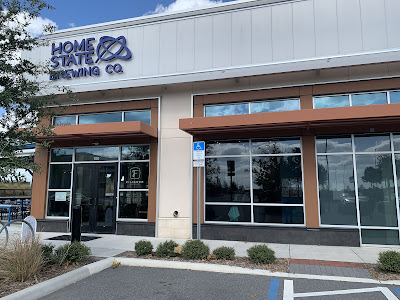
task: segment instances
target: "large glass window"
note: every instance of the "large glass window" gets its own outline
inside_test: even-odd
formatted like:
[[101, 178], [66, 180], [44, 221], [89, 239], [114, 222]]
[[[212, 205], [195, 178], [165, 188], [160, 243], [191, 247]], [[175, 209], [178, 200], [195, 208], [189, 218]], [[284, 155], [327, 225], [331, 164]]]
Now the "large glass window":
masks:
[[301, 157], [300, 139], [291, 139], [238, 140], [234, 141], [211, 141], [206, 143], [206, 198], [206, 213], [205, 220], [212, 222], [232, 222], [277, 224], [304, 224]]
[[357, 94], [338, 95], [324, 96], [320, 96], [314, 97], [314, 108], [318, 109], [321, 108], [344, 107], [352, 106], [373, 105], [381, 104], [385, 104], [389, 103], [389, 96], [390, 98], [390, 103], [400, 103], [400, 91], [393, 91], [391, 92], [376, 92]]
[[208, 117], [219, 116], [236, 115], [254, 113], [279, 112], [277, 111], [291, 111], [300, 109], [300, 103], [299, 99], [280, 99], [278, 100], [258, 101], [243, 103], [228, 104], [206, 105], [205, 108], [205, 116]]
[[[366, 244], [378, 244], [399, 245], [398, 201], [400, 195], [396, 195], [396, 185], [399, 186], [400, 165], [399, 161], [400, 157], [398, 134], [372, 134], [367, 135], [354, 135], [335, 137], [316, 137], [318, 169], [320, 211], [321, 225], [330, 225], [354, 226], [361, 231], [361, 243]], [[395, 145], [393, 150], [391, 144]]]
[[[147, 220], [148, 211], [149, 177], [150, 149], [150, 145], [129, 145], [125, 146], [94, 147], [76, 148], [54, 148], [50, 150], [49, 185], [47, 207], [47, 217], [62, 217], [69, 218], [70, 212], [72, 189], [72, 170], [75, 170], [75, 175], [83, 170], [78, 167], [90, 163], [113, 161], [118, 162], [119, 174], [118, 192], [116, 193], [118, 205], [118, 218], [121, 220], [130, 219]], [[78, 193], [79, 197], [74, 199], [75, 203], [81, 203], [81, 205], [89, 205], [89, 200], [82, 193]], [[113, 195], [114, 191], [108, 190], [101, 192], [107, 196]], [[84, 177], [81, 173], [77, 178], [84, 179]], [[88, 221], [88, 216], [83, 216], [84, 220]], [[76, 192], [74, 197], [78, 197]]]
[[347, 95], [343, 95], [341, 96], [332, 96], [318, 97], [314, 98], [314, 108], [318, 109], [319, 108], [326, 108], [341, 107], [345, 107], [350, 106], [349, 96]]
[[121, 112], [123, 111], [115, 112], [100, 113], [90, 114], [83, 114], [64, 116], [57, 116], [53, 118], [53, 125], [56, 126], [74, 125], [81, 124], [89, 124], [108, 123], [121, 122], [136, 121], [140, 121], [150, 125], [151, 121], [151, 110], [139, 110], [137, 111], [131, 111]]

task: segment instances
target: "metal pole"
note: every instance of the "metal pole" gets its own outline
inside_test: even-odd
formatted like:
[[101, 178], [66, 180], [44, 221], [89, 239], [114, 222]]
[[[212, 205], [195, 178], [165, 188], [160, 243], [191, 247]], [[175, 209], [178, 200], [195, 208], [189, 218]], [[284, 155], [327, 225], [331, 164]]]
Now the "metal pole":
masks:
[[197, 239], [200, 240], [201, 238], [201, 208], [200, 191], [201, 189], [200, 184], [201, 168], [199, 167], [197, 167]]

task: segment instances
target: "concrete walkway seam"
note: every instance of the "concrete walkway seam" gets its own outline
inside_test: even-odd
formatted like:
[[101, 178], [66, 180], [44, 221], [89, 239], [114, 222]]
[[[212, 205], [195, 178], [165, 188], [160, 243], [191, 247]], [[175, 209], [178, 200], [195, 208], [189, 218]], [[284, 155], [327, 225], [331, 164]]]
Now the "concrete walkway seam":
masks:
[[202, 263], [187, 262], [175, 261], [157, 260], [133, 258], [125, 258], [115, 257], [114, 259], [125, 266], [142, 267], [178, 269], [209, 272], [211, 272], [251, 275], [255, 275], [275, 277], [294, 278], [302, 279], [323, 280], [363, 283], [394, 285], [400, 285], [400, 281], [380, 281], [372, 279], [334, 276], [303, 274], [298, 274], [279, 272], [274, 272], [266, 270], [254, 269], [250, 269], [239, 267], [214, 264]]
[[1, 300], [18, 300], [22, 299], [27, 300], [36, 300], [46, 296], [76, 282], [84, 279], [94, 274], [111, 267], [114, 260], [113, 258], [108, 258], [82, 267], [59, 276], [27, 288], [17, 292], [1, 298]]

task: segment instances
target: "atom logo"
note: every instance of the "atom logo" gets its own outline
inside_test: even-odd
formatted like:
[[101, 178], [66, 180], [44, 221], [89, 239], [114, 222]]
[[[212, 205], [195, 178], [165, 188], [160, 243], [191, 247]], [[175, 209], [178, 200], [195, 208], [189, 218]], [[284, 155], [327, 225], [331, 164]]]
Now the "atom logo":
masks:
[[[115, 38], [108, 36], [104, 36], [100, 38], [99, 43], [97, 47], [97, 53], [98, 59], [97, 57], [96, 64], [100, 60], [104, 61], [108, 61], [112, 60], [116, 58], [126, 60], [131, 58], [132, 56], [131, 52], [126, 45], [126, 37], [122, 36]], [[117, 48], [119, 45], [119, 49], [116, 51], [112, 51]]]

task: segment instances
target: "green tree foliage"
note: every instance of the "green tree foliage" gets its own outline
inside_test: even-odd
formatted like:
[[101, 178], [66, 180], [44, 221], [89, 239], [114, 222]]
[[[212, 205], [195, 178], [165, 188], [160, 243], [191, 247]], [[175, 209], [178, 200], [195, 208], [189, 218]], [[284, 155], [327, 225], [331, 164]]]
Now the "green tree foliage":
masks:
[[[49, 26], [44, 26], [42, 36], [33, 36], [28, 31], [28, 26], [37, 18], [44, 9], [53, 8], [41, 0], [0, 0], [0, 182], [5, 182], [18, 175], [13, 170], [18, 169], [26, 169], [37, 172], [38, 166], [34, 164], [32, 159], [26, 159], [26, 157], [19, 157], [16, 150], [22, 149], [25, 145], [35, 142], [36, 135], [51, 135], [51, 125], [41, 124], [41, 120], [49, 119], [52, 112], [45, 107], [56, 102], [56, 97], [55, 93], [50, 92], [47, 83], [38, 81], [41, 75], [50, 73], [45, 63], [41, 64], [34, 63], [20, 54], [47, 44], [43, 36], [53, 31], [55, 27]], [[61, 92], [67, 92], [64, 88], [55, 87]]]

